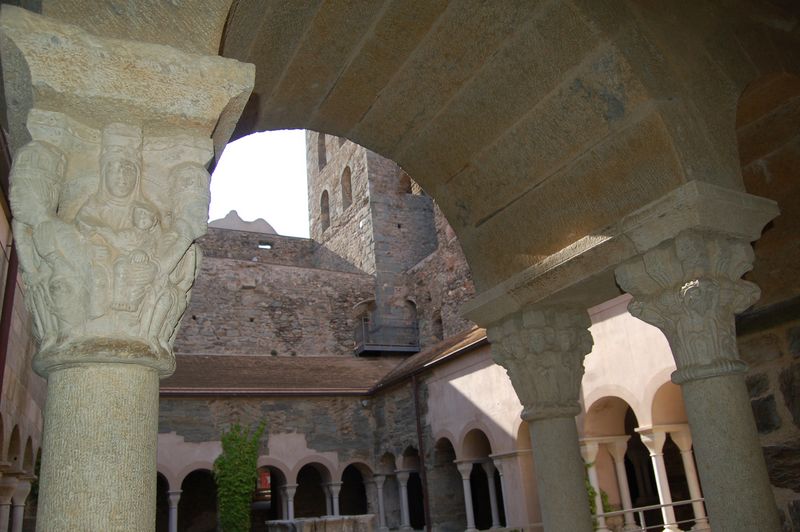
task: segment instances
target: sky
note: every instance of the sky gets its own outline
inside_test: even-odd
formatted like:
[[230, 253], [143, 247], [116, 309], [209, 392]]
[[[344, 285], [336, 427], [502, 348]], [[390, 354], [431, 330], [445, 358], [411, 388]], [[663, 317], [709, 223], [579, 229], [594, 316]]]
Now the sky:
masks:
[[227, 145], [212, 175], [211, 184], [211, 201], [209, 213], [209, 221], [222, 218], [231, 210], [236, 210], [241, 218], [248, 222], [262, 217], [281, 235], [303, 237], [309, 237], [306, 168], [305, 130], [283, 130], [252, 134]]

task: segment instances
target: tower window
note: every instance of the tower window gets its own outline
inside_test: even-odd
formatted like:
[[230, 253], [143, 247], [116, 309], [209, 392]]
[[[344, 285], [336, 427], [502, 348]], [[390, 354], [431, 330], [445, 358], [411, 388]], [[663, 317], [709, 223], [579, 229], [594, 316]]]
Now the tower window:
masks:
[[342, 175], [341, 182], [342, 204], [342, 210], [347, 209], [352, 203], [352, 193], [351, 174], [351, 170], [349, 166], [347, 166], [344, 171]]
[[321, 228], [323, 232], [330, 226], [330, 216], [329, 197], [328, 192], [326, 189], [322, 194], [320, 201], [320, 218]]
[[318, 160], [319, 170], [322, 170], [325, 166], [327, 162], [326, 145], [326, 135], [323, 133], [319, 133], [318, 138]]

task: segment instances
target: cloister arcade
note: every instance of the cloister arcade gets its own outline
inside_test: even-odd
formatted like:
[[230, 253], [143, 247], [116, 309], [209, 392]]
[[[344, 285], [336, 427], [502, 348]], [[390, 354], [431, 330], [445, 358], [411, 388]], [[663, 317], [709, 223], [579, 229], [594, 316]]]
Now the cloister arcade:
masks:
[[[524, 473], [506, 466], [513, 461], [520, 416], [528, 423], [542, 521], [547, 532], [591, 532], [581, 451], [589, 464], [633, 428], [650, 456], [660, 501], [671, 498], [663, 447], [669, 438], [680, 450], [689, 491], [697, 485], [688, 449], [695, 448], [710, 520], [719, 531], [778, 531], [783, 527], [744, 380], [749, 365], [738, 355], [735, 317], [758, 302], [764, 284], [764, 303], [784, 303], [797, 295], [796, 109], [799, 65], [796, 5], [773, 1], [647, 2], [587, 1], [566, 2], [310, 1], [306, 3], [241, 1], [144, 2], [129, 10], [78, 0], [30, 2], [37, 13], [5, 5], [1, 14], [5, 120], [14, 161], [14, 231], [42, 346], [32, 364], [48, 381], [38, 527], [42, 530], [148, 530], [155, 510], [158, 382], [176, 366], [171, 343], [195, 271], [195, 240], [205, 231], [206, 166], [234, 133], [301, 127], [348, 138], [399, 163], [437, 201], [461, 240], [479, 294], [464, 308], [466, 317], [487, 329], [492, 351], [481, 370], [512, 379], [496, 400], [481, 405], [483, 433], [507, 483]], [[93, 256], [74, 244], [86, 233], [130, 228], [134, 204], [172, 217], [174, 227], [149, 271], [161, 274], [160, 293], [125, 298], [93, 273], [114, 270], [123, 250]], [[594, 357], [589, 309], [623, 293], [629, 294], [631, 314], [658, 328], [669, 341], [661, 359], [645, 344], [626, 367], [606, 368], [615, 357]], [[461, 412], [470, 410], [459, 382], [442, 380], [439, 367], [428, 385], [432, 396], [451, 398], [428, 417], [437, 440], [448, 431], [464, 486], [466, 525], [473, 524], [471, 440]], [[599, 436], [579, 434], [581, 402], [590, 416], [595, 400], [613, 396], [627, 402], [636, 417], [621, 433]], [[343, 470], [333, 453], [295, 460], [285, 471], [288, 515], [303, 466], [310, 464], [320, 482], [342, 478]], [[669, 374], [680, 390], [691, 433], [651, 402]], [[399, 487], [401, 525], [410, 527], [412, 470], [403, 452], [390, 472]], [[213, 444], [193, 443], [184, 468], [162, 472], [173, 492], [191, 473]], [[24, 463], [24, 435], [11, 432], [14, 456]], [[767, 264], [743, 280], [758, 255]], [[750, 246], [776, 218], [761, 247]]]
[[2, 415], [0, 415], [0, 466], [3, 472], [3, 476], [0, 480], [0, 531], [7, 532], [22, 532], [25, 516], [25, 509], [35, 476], [35, 469], [40, 453], [39, 443], [33, 440], [34, 435], [23, 433], [19, 425], [15, 424], [11, 430], [4, 424]]

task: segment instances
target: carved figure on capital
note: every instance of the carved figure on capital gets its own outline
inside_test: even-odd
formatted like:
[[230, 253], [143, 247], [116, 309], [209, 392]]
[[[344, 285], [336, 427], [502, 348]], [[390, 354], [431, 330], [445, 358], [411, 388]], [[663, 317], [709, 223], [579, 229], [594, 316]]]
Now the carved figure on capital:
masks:
[[583, 359], [591, 350], [593, 343], [589, 330], [590, 322], [585, 311], [552, 307], [525, 310], [509, 317], [488, 330], [494, 360], [506, 369], [516, 392], [524, 406], [523, 418], [530, 420], [542, 418], [575, 416], [581, 410], [578, 402], [581, 379], [584, 371]]
[[[62, 114], [34, 110], [28, 123], [35, 140], [19, 150], [12, 171], [11, 203], [15, 214], [15, 233], [20, 249], [20, 258], [41, 349], [33, 367], [45, 372], [48, 357], [58, 358], [66, 346], [78, 344], [88, 358], [95, 348], [113, 359], [115, 349], [129, 356], [149, 358], [165, 374], [172, 371], [171, 343], [174, 331], [186, 307], [188, 294], [196, 273], [198, 255], [192, 242], [205, 232], [208, 204], [208, 174], [201, 162], [210, 158], [210, 147], [186, 138], [147, 138], [138, 127], [127, 124], [108, 124], [98, 132]], [[158, 150], [157, 164], [147, 164], [147, 149]], [[131, 351], [131, 342], [140, 344]]]
[[719, 235], [694, 231], [687, 231], [621, 266], [616, 271], [617, 280], [621, 287], [635, 297], [628, 307], [631, 314], [661, 329], [670, 343], [678, 368], [673, 375], [673, 381], [679, 384], [691, 380], [730, 373], [741, 373], [747, 370], [746, 364], [739, 359], [735, 331], [734, 315], [746, 309], [758, 299], [760, 292], [756, 285], [740, 278], [752, 268], [753, 250], [749, 243]]

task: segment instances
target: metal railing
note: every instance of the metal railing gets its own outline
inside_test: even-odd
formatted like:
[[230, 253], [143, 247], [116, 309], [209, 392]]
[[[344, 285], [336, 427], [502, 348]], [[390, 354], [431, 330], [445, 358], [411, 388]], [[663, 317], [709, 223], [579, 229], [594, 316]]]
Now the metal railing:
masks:
[[355, 353], [360, 354], [366, 352], [418, 352], [420, 348], [418, 324], [414, 321], [384, 318], [380, 320], [372, 321], [367, 317], [363, 317], [355, 328]]
[[[693, 532], [710, 532], [711, 528], [706, 519], [704, 524], [699, 524], [695, 518], [680, 520], [670, 523], [654, 523], [649, 525], [646, 523], [645, 512], [656, 510], [660, 510], [666, 507], [675, 507], [689, 505], [695, 503], [703, 503], [704, 499], [700, 498], [675, 502], [667, 504], [652, 505], [604, 513], [592, 516], [595, 518], [603, 517], [607, 520], [606, 525], [606, 530], [613, 532], [636, 532], [659, 531], [663, 530], [669, 526], [673, 526], [675, 530], [690, 530]], [[632, 514], [638, 517], [638, 523], [625, 524], [627, 523], [612, 524], [608, 523], [609, 518], [620, 517], [624, 518], [626, 514]], [[536, 532], [544, 531], [544, 527], [543, 523], [531, 523], [525, 530]], [[682, 525], [687, 525], [691, 523], [696, 523], [692, 528], [682, 528]], [[600, 531], [603, 529], [596, 529]]]
[[696, 503], [704, 503], [704, 498], [679, 501], [665, 504], [652, 505], [604, 513], [596, 515], [595, 517], [603, 516], [606, 520], [619, 516], [624, 519], [626, 514], [632, 514], [638, 517], [638, 522], [632, 526], [624, 523], [619, 525], [611, 526], [607, 523], [606, 528], [614, 532], [642, 532], [668, 529], [670, 525], [676, 530], [691, 530], [688, 528], [682, 528], [682, 525], [694, 524], [696, 525], [690, 529], [694, 532], [707, 531], [711, 530], [706, 518], [704, 523], [698, 523], [696, 516], [689, 519], [678, 520], [668, 523], [655, 523], [648, 525], [646, 521], [645, 512], [656, 510], [660, 510], [667, 507], [676, 507], [690, 505]]

